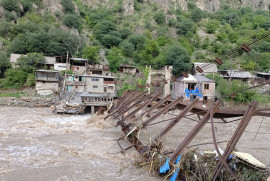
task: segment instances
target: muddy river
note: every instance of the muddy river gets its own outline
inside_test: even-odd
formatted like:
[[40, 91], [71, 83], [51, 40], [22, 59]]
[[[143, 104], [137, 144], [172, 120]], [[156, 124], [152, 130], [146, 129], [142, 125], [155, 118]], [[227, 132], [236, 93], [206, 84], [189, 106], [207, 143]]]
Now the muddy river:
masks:
[[[91, 119], [89, 115], [61, 115], [53, 114], [51, 110], [46, 108], [0, 107], [0, 180], [55, 180], [59, 181], [72, 180], [106, 180], [110, 181], [119, 180], [159, 180], [159, 178], [151, 176], [145, 170], [138, 168], [133, 164], [138, 155], [135, 149], [131, 149], [124, 155], [119, 153], [120, 149], [115, 139], [123, 137], [122, 130], [114, 128], [114, 123], [97, 119]], [[123, 145], [129, 143], [122, 143]]]
[[[74, 180], [107, 180], [111, 181], [118, 180], [161, 180], [161, 178], [150, 175], [146, 169], [139, 168], [134, 165], [135, 160], [139, 157], [135, 149], [129, 149], [124, 156], [120, 153], [121, 149], [115, 140], [123, 136], [123, 134], [120, 128], [114, 128], [115, 122], [111, 120], [104, 121], [101, 117], [92, 117], [88, 114], [84, 115], [61, 115], [53, 114], [49, 108], [37, 108], [9, 107], [1, 106], [0, 112], [0, 180], [55, 180], [59, 181]], [[266, 165], [270, 165], [270, 118], [254, 117], [248, 126], [244, 134], [236, 148], [239, 151], [250, 153]], [[167, 150], [174, 149], [184, 138], [187, 133], [197, 122], [184, 119], [168, 134], [164, 142]], [[216, 133], [219, 141], [229, 140], [239, 121], [229, 124], [216, 124]], [[164, 127], [165, 123], [150, 126], [145, 130], [141, 132], [140, 138], [145, 144], [160, 130]], [[194, 145], [212, 141], [210, 125], [208, 123], [190, 145]], [[213, 150], [214, 148], [212, 144], [204, 146], [197, 147], [202, 150]], [[122, 141], [121, 145], [125, 147], [129, 146], [129, 141]], [[171, 117], [178, 112], [172, 112], [164, 116], [167, 118]], [[221, 143], [219, 148], [224, 149], [226, 143]]]

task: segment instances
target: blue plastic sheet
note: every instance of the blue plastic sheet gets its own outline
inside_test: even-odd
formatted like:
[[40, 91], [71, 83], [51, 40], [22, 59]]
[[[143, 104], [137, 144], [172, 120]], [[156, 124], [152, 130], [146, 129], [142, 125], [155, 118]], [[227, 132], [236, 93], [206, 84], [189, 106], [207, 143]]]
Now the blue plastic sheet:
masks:
[[165, 164], [160, 167], [160, 173], [166, 173], [170, 168], [169, 162], [170, 160], [168, 157], [165, 163]]
[[[176, 170], [173, 174], [170, 179], [170, 181], [176, 181], [179, 171], [179, 165]], [[178, 164], [180, 161], [182, 155], [178, 156], [177, 161], [176, 159], [175, 164]]]
[[188, 96], [188, 98], [192, 95], [193, 95], [197, 96], [201, 98], [202, 96], [202, 95], [197, 87], [195, 90], [191, 90], [191, 92], [187, 87], [185, 90], [185, 94], [187, 98]]

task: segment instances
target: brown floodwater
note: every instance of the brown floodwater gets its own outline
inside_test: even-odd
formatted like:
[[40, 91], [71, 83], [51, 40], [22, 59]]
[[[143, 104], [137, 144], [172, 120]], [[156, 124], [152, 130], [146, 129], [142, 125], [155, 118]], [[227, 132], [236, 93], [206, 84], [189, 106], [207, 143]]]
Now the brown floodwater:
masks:
[[[119, 127], [115, 128], [115, 121], [111, 120], [104, 121], [103, 116], [98, 116], [92, 117], [88, 114], [84, 115], [59, 115], [55, 114], [48, 108], [39, 108], [9, 107], [1, 106], [0, 112], [0, 180], [55, 180], [59, 181], [74, 180], [107, 180], [111, 181], [118, 180], [144, 180], [148, 181], [155, 180], [163, 180], [159, 177], [150, 175], [146, 168], [138, 168], [133, 163], [140, 157], [134, 148], [128, 150], [125, 155], [120, 153], [121, 150], [116, 141], [116, 140], [124, 135]], [[263, 163], [270, 166], [270, 119], [266, 117], [254, 117], [251, 121], [236, 147], [237, 151], [250, 153]], [[169, 132], [164, 141], [164, 150], [173, 150], [178, 146], [188, 133], [197, 123], [188, 119], [183, 119]], [[228, 124], [219, 123], [215, 124], [215, 128], [218, 141], [227, 141], [230, 139], [239, 121]], [[168, 122], [150, 126], [140, 132], [140, 139], [146, 145]], [[195, 145], [212, 141], [210, 124], [207, 124], [189, 145]], [[171, 111], [170, 113], [160, 117], [156, 122], [174, 117], [180, 111]], [[192, 147], [202, 151], [207, 150], [214, 151], [212, 143], [207, 145]], [[125, 140], [120, 142], [123, 147], [129, 146], [129, 142]], [[225, 142], [218, 145], [223, 151], [226, 146]], [[199, 119], [191, 114], [190, 118], [195, 119]], [[221, 120], [215, 120], [217, 123]]]
[[[114, 122], [106, 121], [102, 119], [89, 119], [92, 115], [61, 115], [53, 114], [49, 108], [1, 107], [0, 109], [0, 180], [42, 180], [46, 181], [51, 180], [63, 181], [70, 180], [106, 180], [110, 181], [119, 180], [159, 180], [160, 178], [149, 175], [145, 169], [138, 168], [134, 165], [134, 161], [138, 158], [138, 154], [135, 149], [129, 149], [125, 155], [118, 152], [122, 151], [115, 140], [123, 136], [122, 131], [114, 127]], [[124, 141], [122, 146], [128, 145], [128, 141]]]

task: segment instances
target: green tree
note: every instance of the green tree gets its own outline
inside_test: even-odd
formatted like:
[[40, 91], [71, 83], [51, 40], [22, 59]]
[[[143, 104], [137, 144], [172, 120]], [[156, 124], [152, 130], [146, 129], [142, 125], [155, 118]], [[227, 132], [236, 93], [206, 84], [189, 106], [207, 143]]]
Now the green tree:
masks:
[[124, 55], [128, 57], [132, 57], [133, 51], [134, 53], [135, 48], [133, 44], [126, 40], [124, 41], [120, 44], [120, 46]]
[[98, 57], [99, 47], [95, 46], [85, 46], [83, 50], [82, 57], [88, 59], [89, 63], [97, 63], [99, 62]]
[[78, 29], [80, 30], [82, 24], [82, 20], [81, 19], [78, 15], [74, 14], [68, 14], [64, 15], [62, 20], [65, 25], [69, 27]]
[[193, 33], [191, 34], [195, 33], [196, 29], [196, 27], [194, 23], [189, 19], [187, 19], [185, 20], [181, 23], [177, 25], [177, 33], [180, 35], [187, 35], [189, 33]]
[[18, 13], [20, 12], [20, 8], [19, 5], [18, 0], [2, 0], [1, 4], [4, 8], [6, 10], [10, 11], [14, 11]]
[[16, 66], [18, 69], [28, 73], [34, 73], [34, 72], [36, 69], [44, 67], [45, 62], [45, 58], [42, 54], [36, 53], [29, 53], [25, 56], [21, 56], [17, 59]]
[[21, 70], [11, 68], [9, 69], [5, 72], [5, 78], [6, 78], [2, 84], [1, 85], [2, 88], [19, 88], [23, 86], [27, 79], [27, 73]]
[[191, 66], [190, 59], [190, 58], [188, 54], [187, 50], [180, 45], [175, 45], [171, 47], [166, 51], [165, 56], [168, 65], [173, 65], [173, 74], [177, 76], [181, 75], [182, 72], [185, 72], [190, 70], [192, 65]]
[[155, 21], [159, 24], [164, 24], [166, 22], [166, 18], [163, 12], [161, 11], [157, 11], [154, 15], [154, 17]]
[[66, 13], [74, 13], [75, 11], [75, 7], [72, 1], [73, 0], [61, 0], [61, 5], [63, 6], [65, 14]]
[[215, 20], [210, 20], [208, 21], [207, 21], [206, 25], [207, 33], [215, 33], [215, 32], [219, 26], [219, 21]]
[[31, 0], [20, 0], [20, 2], [23, 8], [24, 13], [25, 13], [32, 10], [33, 2], [32, 4]]
[[109, 52], [106, 58], [108, 59], [110, 71], [114, 72], [116, 73], [119, 67], [124, 60], [124, 58], [120, 49], [115, 47], [112, 47]]
[[191, 19], [196, 22], [200, 21], [203, 17], [203, 15], [204, 15], [202, 10], [198, 8], [194, 8], [196, 9], [192, 10], [191, 15]]
[[3, 77], [4, 74], [7, 69], [11, 67], [9, 66], [11, 66], [8, 58], [6, 54], [5, 53], [1, 53], [0, 51], [0, 77]]
[[154, 60], [159, 54], [159, 43], [158, 45], [157, 41], [153, 40], [148, 40], [146, 43], [145, 48], [141, 53], [141, 64], [146, 65], [148, 65], [155, 64]]

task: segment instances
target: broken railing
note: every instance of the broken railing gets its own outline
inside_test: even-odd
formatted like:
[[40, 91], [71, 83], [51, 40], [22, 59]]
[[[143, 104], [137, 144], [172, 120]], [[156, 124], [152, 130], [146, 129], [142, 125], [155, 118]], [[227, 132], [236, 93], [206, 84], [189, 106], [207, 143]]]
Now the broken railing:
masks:
[[[239, 111], [221, 110], [220, 107], [221, 101], [217, 100], [210, 108], [207, 108], [200, 106], [198, 97], [191, 102], [184, 102], [183, 97], [180, 97], [175, 100], [171, 99], [171, 94], [163, 98], [161, 93], [151, 93], [135, 91], [126, 91], [124, 95], [117, 100], [109, 111], [109, 115], [105, 118], [111, 117], [117, 121], [116, 127], [121, 126], [123, 131], [126, 135], [126, 137], [139, 152], [139, 153], [143, 154], [157, 148], [158, 146], [162, 144], [162, 141], [171, 129], [180, 122], [183, 118], [192, 119], [186, 116], [190, 112], [197, 115], [199, 119], [197, 123], [175, 150], [170, 155], [168, 159], [171, 165], [178, 163], [184, 151], [193, 139], [210, 120], [212, 132], [213, 143], [219, 157], [219, 161], [212, 174], [212, 180], [216, 180], [219, 176], [224, 166], [236, 181], [238, 180], [237, 176], [231, 169], [227, 162], [229, 157], [253, 116], [257, 115], [270, 117], [270, 109], [257, 110], [258, 103], [254, 101], [250, 103], [248, 108], [244, 111]], [[218, 118], [223, 120], [226, 118], [241, 117], [242, 117], [240, 122], [236, 130], [229, 141], [223, 154], [221, 154], [218, 148], [215, 133], [213, 118]], [[170, 121], [154, 138], [149, 144], [145, 145], [138, 139], [138, 135], [141, 129], [144, 129], [161, 116], [173, 109], [179, 109], [182, 111], [176, 116], [168, 120], [159, 121], [158, 123], [168, 121]]]

